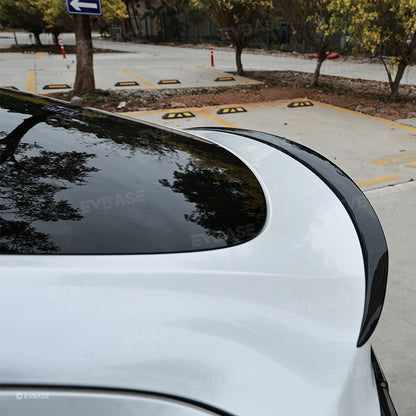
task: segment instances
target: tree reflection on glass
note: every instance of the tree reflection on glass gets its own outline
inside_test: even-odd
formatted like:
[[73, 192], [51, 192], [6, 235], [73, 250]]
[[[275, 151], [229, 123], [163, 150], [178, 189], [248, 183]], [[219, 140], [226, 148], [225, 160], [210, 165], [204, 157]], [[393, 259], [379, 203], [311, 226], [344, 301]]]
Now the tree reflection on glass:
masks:
[[263, 192], [254, 174], [238, 159], [225, 150], [215, 146], [203, 148], [196, 143], [194, 145], [187, 143], [186, 147], [191, 157], [188, 163], [184, 166], [177, 164], [178, 169], [174, 173], [174, 181], [170, 182], [165, 179], [159, 180], [162, 185], [170, 188], [175, 192], [183, 194], [186, 200], [196, 206], [192, 213], [184, 215], [185, 219], [199, 225], [205, 229], [208, 235], [225, 241], [227, 245], [231, 245], [246, 241], [257, 235], [264, 223], [266, 206]]
[[28, 254], [37, 252], [44, 253], [51, 253], [58, 252], [59, 248], [50, 238], [48, 234], [37, 231], [33, 223], [37, 221], [80, 220], [82, 217], [77, 209], [73, 208], [66, 199], [56, 199], [57, 192], [67, 189], [69, 184], [83, 184], [88, 173], [97, 170], [93, 167], [87, 167], [87, 162], [95, 155], [82, 152], [57, 152], [47, 151], [37, 144], [20, 143], [24, 135], [37, 124], [46, 120], [48, 115], [47, 111], [41, 111], [24, 121], [4, 138], [0, 139], [0, 171], [2, 186], [2, 192], [0, 196], [0, 252], [4, 254], [9, 253], [15, 253]]

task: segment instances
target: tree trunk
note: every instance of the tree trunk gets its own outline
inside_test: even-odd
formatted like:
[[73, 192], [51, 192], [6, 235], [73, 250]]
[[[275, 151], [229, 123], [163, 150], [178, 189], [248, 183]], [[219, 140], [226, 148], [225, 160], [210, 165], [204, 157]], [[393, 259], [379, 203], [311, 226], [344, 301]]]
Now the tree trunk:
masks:
[[40, 38], [40, 32], [38, 33], [32, 33], [34, 34], [35, 44], [35, 45], [39, 46], [43, 46], [42, 45]]
[[55, 47], [59, 50], [60, 49], [59, 40], [59, 33], [53, 33], [54, 43]]
[[320, 54], [318, 54], [318, 59], [317, 63], [313, 77], [312, 85], [313, 87], [317, 87], [319, 85], [319, 81], [320, 71], [322, 64], [326, 59], [326, 55], [325, 51], [323, 56], [320, 52]]
[[407, 66], [407, 62], [400, 61], [394, 81], [390, 83], [391, 92], [390, 97], [393, 101], [397, 101], [400, 84], [400, 82], [404, 74], [404, 72]]
[[95, 85], [93, 65], [93, 50], [91, 32], [90, 21], [88, 15], [74, 15], [74, 26], [76, 38], [76, 54], [77, 62], [75, 84], [73, 90], [74, 93], [84, 93], [93, 92], [95, 89]]
[[242, 47], [238, 46], [236, 46], [236, 60], [237, 74], [240, 75], [244, 75], [243, 66], [242, 67], [241, 57], [243, 49]]

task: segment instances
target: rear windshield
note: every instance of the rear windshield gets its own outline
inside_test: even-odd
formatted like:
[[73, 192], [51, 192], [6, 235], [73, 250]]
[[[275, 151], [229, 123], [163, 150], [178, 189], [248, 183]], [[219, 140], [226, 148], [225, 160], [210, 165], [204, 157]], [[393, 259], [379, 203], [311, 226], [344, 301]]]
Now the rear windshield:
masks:
[[206, 250], [237, 245], [254, 238], [261, 230], [265, 222], [266, 206], [263, 191], [255, 176], [241, 160], [223, 148], [187, 135], [174, 133], [117, 117], [85, 109], [74, 108], [38, 97], [3, 90], [1, 94], [0, 163], [1, 190], [0, 199], [0, 250], [2, 254], [98, 254], [167, 253]]

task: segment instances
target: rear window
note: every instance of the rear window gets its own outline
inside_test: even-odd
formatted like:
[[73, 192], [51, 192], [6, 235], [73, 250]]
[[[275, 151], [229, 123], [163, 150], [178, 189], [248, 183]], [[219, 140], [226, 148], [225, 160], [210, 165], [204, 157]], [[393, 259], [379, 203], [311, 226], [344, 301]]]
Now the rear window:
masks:
[[105, 114], [55, 103], [43, 98], [7, 91], [1, 91], [0, 166], [1, 187], [0, 202], [0, 250], [2, 254], [95, 254], [172, 253], [223, 248], [243, 243], [255, 237], [262, 230], [266, 215], [266, 204], [261, 186], [249, 168], [237, 157], [220, 147], [205, 141]]

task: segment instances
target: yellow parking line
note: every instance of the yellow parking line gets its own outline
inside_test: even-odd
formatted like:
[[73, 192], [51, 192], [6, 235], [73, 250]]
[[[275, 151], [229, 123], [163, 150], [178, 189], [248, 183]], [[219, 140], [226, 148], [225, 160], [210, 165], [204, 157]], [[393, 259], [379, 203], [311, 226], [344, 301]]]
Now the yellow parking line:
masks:
[[376, 185], [389, 182], [399, 180], [404, 178], [402, 176], [397, 174], [392, 174], [394, 175], [390, 175], [381, 177], [372, 178], [372, 179], [358, 181], [356, 182], [357, 186], [361, 188], [369, 186]]
[[2, 45], [2, 48], [4, 49], [9, 47], [9, 44], [6, 44]]
[[198, 114], [207, 118], [226, 127], [235, 128], [239, 128], [239, 127], [228, 122], [220, 118], [210, 114], [203, 110], [197, 112]]
[[45, 60], [45, 56], [44, 52], [41, 52], [39, 53], [40, 57], [41, 60]]
[[149, 88], [153, 89], [157, 89], [158, 87], [150, 83], [138, 76], [123, 68], [117, 68], [121, 71], [138, 80], [149, 87]]
[[319, 102], [310, 100], [312, 102], [315, 104], [340, 111], [351, 114], [356, 115], [357, 115], [364, 118], [376, 120], [381, 122], [387, 124], [397, 127], [398, 127], [412, 131], [416, 131], [416, 128], [404, 125], [388, 120], [368, 115], [351, 110]]
[[35, 76], [35, 70], [28, 70], [27, 73], [27, 92], [32, 93], [36, 93]]
[[[195, 68], [203, 70], [209, 72], [224, 76], [229, 76], [229, 74], [228, 74], [210, 69], [199, 66], [194, 66]], [[242, 81], [247, 84], [260, 83], [257, 81], [249, 80], [239, 76], [233, 75], [232, 75], [234, 78]], [[224, 85], [222, 84], [217, 84], [220, 85]], [[228, 85], [230, 85], [229, 83]]]

